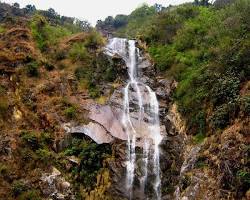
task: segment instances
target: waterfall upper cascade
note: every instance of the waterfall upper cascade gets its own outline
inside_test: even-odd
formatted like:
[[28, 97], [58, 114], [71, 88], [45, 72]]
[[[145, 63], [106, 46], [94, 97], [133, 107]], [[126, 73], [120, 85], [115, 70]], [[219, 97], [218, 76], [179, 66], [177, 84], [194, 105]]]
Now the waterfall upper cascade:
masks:
[[137, 159], [136, 146], [142, 146], [143, 152], [142, 150], [140, 169], [141, 167], [140, 182], [140, 191], [143, 199], [149, 199], [146, 191], [148, 190], [147, 181], [150, 170], [154, 177], [153, 189], [154, 191], [154, 195], [153, 199], [161, 199], [161, 189], [160, 166], [159, 156], [160, 157], [159, 145], [162, 140], [159, 118], [159, 104], [155, 92], [146, 84], [142, 81], [139, 73], [140, 65], [139, 67], [140, 52], [136, 45], [136, 40], [129, 40], [121, 38], [112, 38], [109, 42], [106, 48], [106, 53], [112, 55], [117, 54], [123, 58], [126, 63], [129, 79], [124, 89], [123, 102], [123, 112], [122, 123], [127, 135], [127, 163], [126, 161], [127, 174], [126, 181], [128, 194], [130, 199], [133, 199], [133, 189], [136, 170], [136, 161]]

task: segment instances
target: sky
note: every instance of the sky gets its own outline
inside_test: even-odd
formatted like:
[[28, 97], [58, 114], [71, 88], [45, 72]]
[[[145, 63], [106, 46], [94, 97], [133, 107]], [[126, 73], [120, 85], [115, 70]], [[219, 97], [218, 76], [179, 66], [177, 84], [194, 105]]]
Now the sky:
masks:
[[150, 5], [154, 5], [156, 3], [161, 4], [164, 6], [180, 4], [191, 0], [2, 0], [0, 1], [12, 4], [16, 2], [20, 4], [21, 7], [24, 7], [29, 4], [35, 5], [37, 9], [46, 10], [50, 8], [54, 8], [58, 14], [67, 16], [71, 17], [75, 17], [82, 20], [88, 20], [93, 26], [98, 19], [104, 19], [108, 16], [114, 16], [118, 14], [128, 14], [132, 12], [136, 8], [144, 3], [146, 3]]

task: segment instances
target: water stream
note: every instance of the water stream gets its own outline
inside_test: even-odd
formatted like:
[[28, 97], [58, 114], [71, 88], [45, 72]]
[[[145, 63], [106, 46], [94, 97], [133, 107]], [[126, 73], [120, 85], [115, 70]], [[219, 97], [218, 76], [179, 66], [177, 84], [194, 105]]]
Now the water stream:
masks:
[[[147, 85], [140, 81], [140, 77], [138, 77], [139, 66], [138, 61], [140, 54], [139, 50], [136, 46], [136, 41], [119, 38], [112, 38], [107, 46], [107, 52], [113, 55], [117, 54], [123, 58], [126, 63], [128, 71], [129, 79], [124, 89], [123, 106], [123, 118], [122, 122], [127, 134], [127, 159], [126, 166], [127, 170], [126, 185], [129, 196], [129, 199], [133, 199], [133, 191], [135, 175], [137, 167], [136, 164], [137, 159], [136, 146], [140, 146], [143, 148], [141, 169], [140, 186], [142, 196], [142, 199], [148, 199], [146, 192], [147, 188], [147, 183], [149, 174], [149, 170], [151, 170], [154, 176], [154, 181], [153, 185], [154, 193], [154, 199], [161, 200], [161, 189], [160, 166], [160, 155], [159, 144], [161, 143], [162, 137], [160, 132], [159, 113], [159, 106], [155, 92]], [[154, 169], [148, 169], [152, 165]]]

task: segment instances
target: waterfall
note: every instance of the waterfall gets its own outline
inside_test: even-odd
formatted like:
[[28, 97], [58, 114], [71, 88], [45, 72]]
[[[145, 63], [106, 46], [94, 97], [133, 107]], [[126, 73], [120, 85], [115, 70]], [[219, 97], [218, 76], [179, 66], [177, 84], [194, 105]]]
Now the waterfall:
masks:
[[[123, 115], [122, 122], [127, 135], [127, 159], [126, 166], [127, 170], [126, 185], [129, 197], [129, 199], [133, 199], [133, 189], [136, 170], [136, 163], [137, 159], [136, 150], [136, 146], [140, 145], [143, 149], [140, 183], [140, 189], [144, 199], [148, 199], [146, 194], [148, 176], [150, 170], [153, 171], [154, 179], [153, 187], [154, 189], [154, 199], [161, 200], [161, 189], [160, 166], [160, 151], [159, 146], [161, 142], [162, 138], [160, 131], [159, 114], [159, 106], [156, 95], [149, 86], [139, 80], [138, 74], [138, 68], [139, 50], [136, 46], [136, 41], [119, 38], [112, 38], [106, 48], [106, 53], [112, 55], [117, 54], [123, 58], [126, 63], [128, 70], [129, 79], [124, 89], [123, 108]], [[153, 169], [149, 169], [150, 161], [153, 166]]]

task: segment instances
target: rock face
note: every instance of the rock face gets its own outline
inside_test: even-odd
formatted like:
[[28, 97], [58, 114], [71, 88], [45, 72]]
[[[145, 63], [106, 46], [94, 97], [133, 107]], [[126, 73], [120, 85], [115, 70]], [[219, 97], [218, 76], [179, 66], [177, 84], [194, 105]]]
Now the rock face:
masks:
[[[129, 198], [126, 186], [126, 174], [127, 148], [126, 144], [127, 136], [124, 125], [122, 123], [123, 118], [124, 90], [126, 83], [124, 74], [122, 75], [117, 75], [124, 78], [118, 80], [122, 82], [113, 91], [105, 105], [101, 105], [89, 99], [82, 104], [82, 108], [88, 111], [89, 123], [84, 125], [69, 125], [66, 129], [71, 134], [83, 134], [91, 138], [98, 144], [109, 143], [112, 145], [114, 159], [107, 161], [107, 167], [110, 171], [111, 183], [110, 187], [106, 188], [106, 195], [114, 197], [111, 199], [127, 199]], [[143, 107], [148, 108], [150, 104], [149, 92], [144, 84], [149, 85], [156, 93], [158, 101], [159, 101], [161, 133], [164, 138], [161, 145], [161, 152], [160, 159], [162, 171], [168, 171], [168, 173], [162, 173], [162, 187], [168, 187], [171, 182], [169, 176], [171, 172], [171, 168], [175, 162], [178, 168], [182, 167], [180, 163], [177, 159], [181, 153], [181, 145], [183, 142], [183, 137], [180, 135], [169, 138], [167, 136], [166, 128], [177, 132], [172, 123], [175, 120], [167, 116], [170, 101], [169, 97], [172, 91], [175, 86], [174, 82], [165, 80], [164, 78], [156, 77], [156, 73], [153, 65], [143, 52], [138, 58], [138, 76], [141, 83], [137, 85], [140, 89], [143, 102]], [[142, 117], [143, 121], [139, 122], [138, 116], [138, 102], [136, 90], [132, 84], [129, 92], [130, 114], [131, 122], [139, 134], [138, 138], [142, 138], [147, 135], [150, 135], [148, 128], [152, 117], [149, 112], [145, 111]], [[134, 199], [143, 199], [144, 195], [139, 186], [141, 181], [140, 179], [142, 171], [141, 171], [140, 167], [143, 160], [143, 153], [140, 147], [142, 143], [138, 140], [136, 143], [137, 149], [136, 147], [137, 156], [135, 174]], [[149, 188], [146, 192], [148, 197], [151, 197], [151, 193], [154, 189], [154, 177], [153, 166], [149, 166], [148, 175], [149, 173], [147, 184]], [[121, 59], [116, 53], [115, 55], [107, 54], [113, 59]], [[177, 179], [176, 177], [171, 185], [177, 184]], [[118, 66], [121, 70], [127, 67]], [[151, 157], [148, 159], [152, 160], [155, 158]]]
[[71, 191], [71, 184], [65, 180], [60, 171], [54, 167], [52, 167], [52, 171], [50, 174], [48, 173], [42, 175], [41, 180], [42, 181], [40, 185], [41, 189], [43, 192], [44, 196], [45, 196], [58, 200], [65, 200], [69, 199], [71, 200], [75, 199], [75, 198]]

